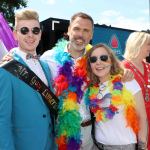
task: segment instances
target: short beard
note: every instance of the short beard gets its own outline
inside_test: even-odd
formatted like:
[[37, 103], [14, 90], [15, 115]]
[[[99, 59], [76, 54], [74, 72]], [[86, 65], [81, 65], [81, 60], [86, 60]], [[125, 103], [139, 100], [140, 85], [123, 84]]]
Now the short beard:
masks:
[[78, 46], [75, 42], [71, 42], [70, 40], [70, 46], [74, 49], [80, 51], [84, 49], [85, 49], [85, 46], [87, 45], [84, 44], [80, 46]]

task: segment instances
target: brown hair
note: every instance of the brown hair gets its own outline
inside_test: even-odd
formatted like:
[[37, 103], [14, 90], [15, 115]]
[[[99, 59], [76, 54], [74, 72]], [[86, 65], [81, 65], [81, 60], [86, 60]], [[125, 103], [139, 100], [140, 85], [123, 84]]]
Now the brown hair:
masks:
[[109, 56], [112, 63], [110, 71], [110, 75], [116, 75], [120, 73], [123, 74], [123, 69], [119, 61], [119, 60], [115, 55], [112, 49], [107, 46], [107, 45], [100, 43], [94, 46], [86, 53], [87, 63], [87, 72], [88, 76], [92, 83], [96, 84], [100, 82], [99, 79], [92, 71], [89, 59], [91, 56], [94, 50], [95, 50], [100, 47], [101, 47], [105, 48], [108, 53]]
[[78, 17], [85, 19], [86, 19], [90, 20], [93, 27], [94, 29], [94, 22], [91, 16], [87, 14], [82, 12], [79, 12], [75, 14], [71, 17], [70, 24]]

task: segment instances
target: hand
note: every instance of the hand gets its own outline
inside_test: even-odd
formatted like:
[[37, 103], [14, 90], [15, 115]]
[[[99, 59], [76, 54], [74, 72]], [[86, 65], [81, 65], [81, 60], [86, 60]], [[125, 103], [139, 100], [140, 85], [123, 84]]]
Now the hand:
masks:
[[9, 53], [2, 58], [2, 62], [6, 62], [11, 60], [13, 55], [11, 52]]
[[129, 69], [124, 69], [124, 73], [122, 77], [122, 81], [125, 82], [126, 82], [130, 81], [134, 79], [134, 75], [132, 71]]
[[137, 147], [138, 145], [137, 149], [140, 150], [147, 150], [147, 144], [145, 142], [139, 141], [138, 140]]

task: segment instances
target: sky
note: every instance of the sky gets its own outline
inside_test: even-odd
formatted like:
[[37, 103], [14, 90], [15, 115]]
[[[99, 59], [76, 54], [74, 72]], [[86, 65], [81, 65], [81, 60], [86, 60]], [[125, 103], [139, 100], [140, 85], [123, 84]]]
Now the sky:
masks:
[[80, 11], [83, 12], [87, 13], [92, 16], [93, 20], [94, 18], [94, 23], [97, 24], [97, 23], [101, 25], [104, 24], [109, 26], [127, 29], [136, 30], [140, 31], [141, 30], [145, 30], [150, 29], [150, 11], [149, 13], [150, 5], [149, 7], [150, 0], [28, 0], [28, 4], [27, 2], [28, 7], [26, 8], [31, 8], [35, 10], [39, 13], [40, 17], [40, 21], [46, 20], [47, 19], [51, 17], [54, 18], [65, 19], [70, 20], [71, 16], [75, 13]]

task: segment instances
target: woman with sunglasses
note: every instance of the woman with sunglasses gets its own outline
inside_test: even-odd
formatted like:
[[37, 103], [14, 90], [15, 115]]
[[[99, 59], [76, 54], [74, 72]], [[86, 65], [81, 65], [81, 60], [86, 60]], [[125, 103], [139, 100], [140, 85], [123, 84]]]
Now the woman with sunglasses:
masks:
[[103, 44], [99, 44], [93, 47], [92, 47], [90, 51], [86, 54], [87, 60], [87, 72], [91, 82], [87, 90], [85, 95], [86, 103], [90, 108], [91, 112], [95, 118], [93, 125], [94, 140], [97, 146], [101, 150], [135, 150], [137, 141], [139, 141], [138, 150], [146, 150], [146, 137], [147, 133], [146, 126], [146, 114], [143, 97], [142, 98], [141, 90], [136, 81], [134, 80], [125, 83], [121, 82], [123, 70], [121, 67], [119, 62], [115, 56], [110, 48]]

